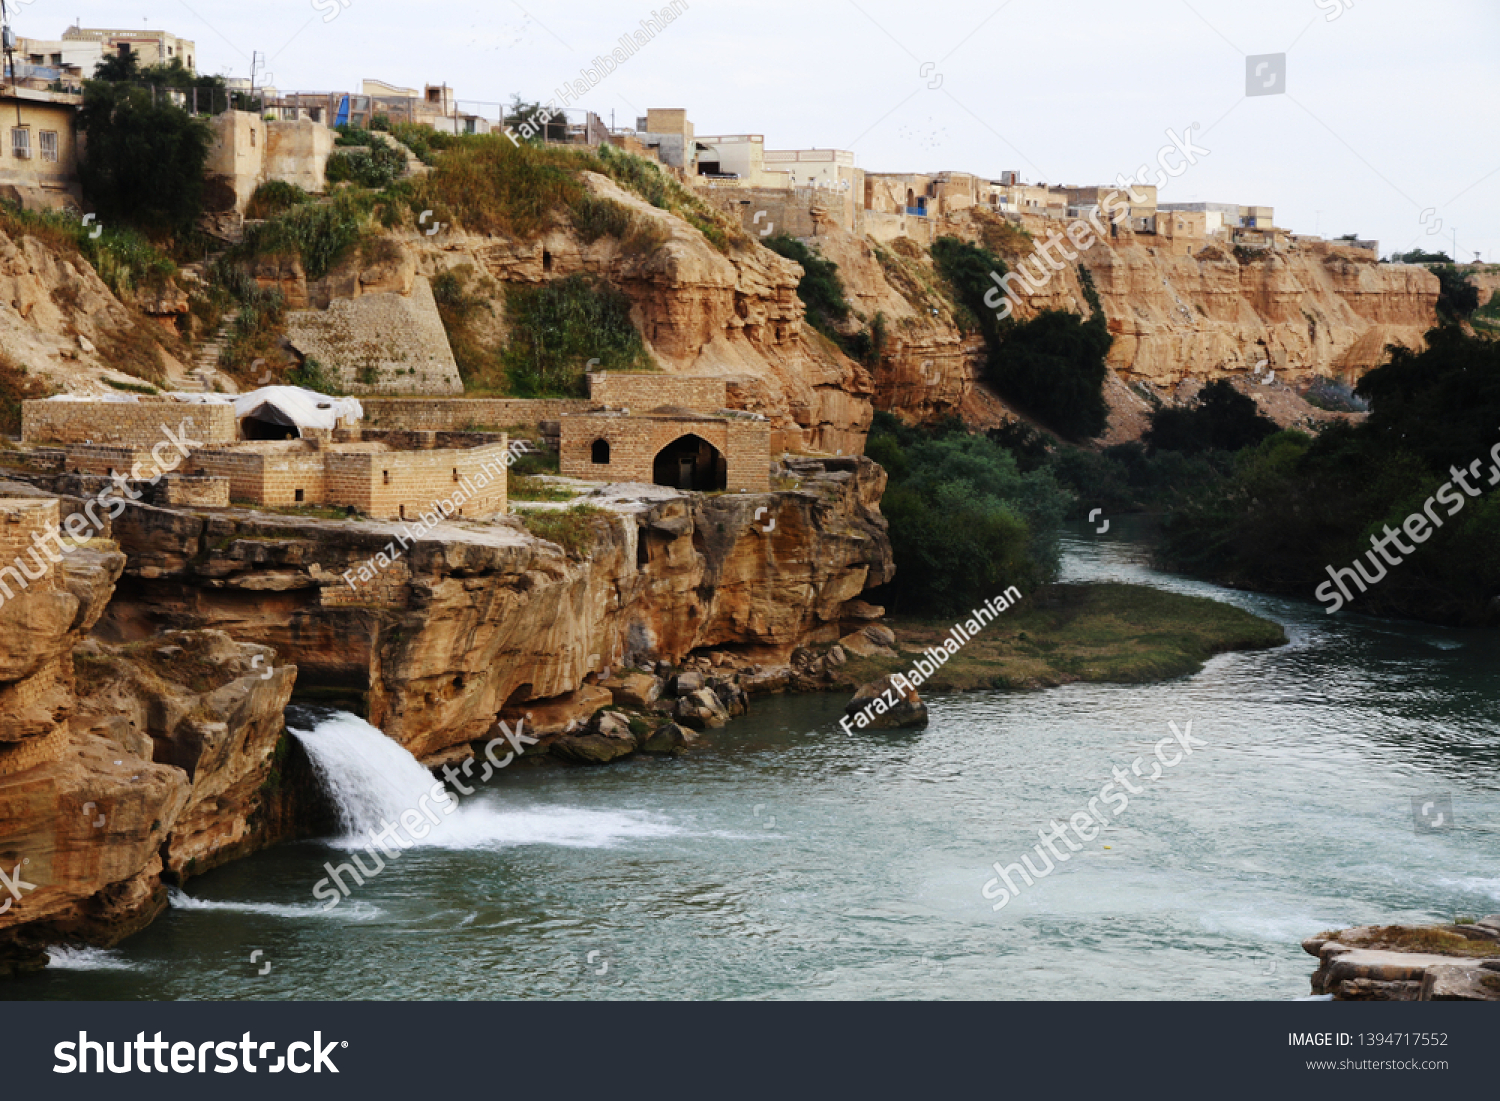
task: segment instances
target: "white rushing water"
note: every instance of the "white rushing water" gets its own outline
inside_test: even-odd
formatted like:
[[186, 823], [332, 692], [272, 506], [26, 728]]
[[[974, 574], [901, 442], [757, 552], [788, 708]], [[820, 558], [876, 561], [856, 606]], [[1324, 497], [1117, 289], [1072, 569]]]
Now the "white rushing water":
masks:
[[336, 712], [310, 729], [291, 729], [308, 752], [319, 779], [337, 809], [342, 836], [332, 843], [343, 848], [363, 848], [389, 826], [398, 826], [392, 839], [404, 849], [418, 847], [460, 849], [543, 844], [577, 848], [602, 848], [625, 840], [669, 836], [681, 831], [656, 815], [637, 812], [604, 812], [561, 806], [503, 810], [490, 798], [476, 793], [463, 799], [449, 791], [404, 747], [356, 715]]

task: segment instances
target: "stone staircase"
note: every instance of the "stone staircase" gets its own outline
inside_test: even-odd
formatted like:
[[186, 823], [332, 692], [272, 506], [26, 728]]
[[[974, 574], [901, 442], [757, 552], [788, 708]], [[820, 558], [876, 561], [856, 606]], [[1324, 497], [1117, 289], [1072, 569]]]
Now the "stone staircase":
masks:
[[213, 393], [212, 382], [216, 374], [221, 353], [238, 315], [237, 310], [225, 314], [215, 332], [196, 349], [190, 371], [180, 385], [180, 391], [188, 393]]

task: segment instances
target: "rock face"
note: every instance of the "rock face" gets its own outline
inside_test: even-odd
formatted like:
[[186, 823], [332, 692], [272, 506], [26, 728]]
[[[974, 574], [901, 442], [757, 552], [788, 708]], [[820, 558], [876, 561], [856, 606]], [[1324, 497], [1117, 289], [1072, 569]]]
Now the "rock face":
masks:
[[1314, 995], [1332, 995], [1335, 1000], [1402, 1001], [1437, 1000], [1500, 1001], [1500, 915], [1494, 915], [1472, 924], [1431, 927], [1367, 926], [1318, 935], [1304, 942], [1303, 949], [1321, 961], [1311, 980]]
[[421, 271], [428, 275], [466, 266], [491, 277], [475, 283], [473, 292], [493, 295], [496, 315], [504, 315], [499, 290], [503, 284], [537, 284], [579, 273], [602, 276], [631, 298], [632, 318], [664, 371], [729, 377], [735, 406], [764, 414], [798, 446], [830, 453], [858, 454], [873, 414], [870, 374], [803, 323], [804, 308], [796, 292], [801, 267], [748, 241], [722, 253], [685, 220], [653, 206], [604, 177], [590, 173], [585, 178], [592, 191], [626, 206], [660, 243], [651, 249], [634, 249], [609, 236], [587, 244], [571, 225], [560, 224], [532, 242], [454, 233], [416, 240]]
[[[1156, 237], [1124, 231], [1080, 254], [1079, 261], [1091, 274], [1115, 341], [1108, 361], [1122, 382], [1168, 389], [1190, 380], [1249, 378], [1260, 365], [1290, 383], [1321, 375], [1353, 380], [1384, 361], [1386, 345], [1421, 347], [1425, 332], [1436, 323], [1437, 279], [1421, 266], [1377, 264], [1363, 251], [1323, 242], [1257, 256], [1207, 242], [1191, 256], [1158, 246]], [[957, 413], [982, 426], [1014, 418], [979, 382], [986, 353], [978, 334], [963, 332], [949, 305], [936, 293], [928, 250], [902, 239], [876, 249], [868, 242], [834, 231], [816, 242], [825, 257], [839, 263], [849, 300], [868, 318], [885, 313], [889, 332], [886, 354], [872, 372], [876, 406], [924, 422]], [[1016, 283], [1021, 302], [1014, 315], [1023, 320], [1046, 308], [1090, 313], [1075, 265], [1066, 265], [1039, 289]], [[969, 214], [952, 217], [942, 232], [967, 240], [980, 240], [985, 226]], [[1027, 227], [1039, 242], [1062, 223], [1027, 217]], [[1026, 253], [1003, 255], [1012, 268]]]
[[[296, 767], [282, 741], [282, 715], [297, 671], [274, 667], [272, 652], [216, 633], [173, 635], [115, 648], [83, 637], [101, 619], [126, 559], [104, 539], [69, 550], [53, 568], [0, 606], [0, 864], [14, 888], [0, 902], [0, 972], [41, 966], [41, 946], [64, 939], [109, 945], [144, 926], [165, 906], [167, 877], [181, 878], [287, 835], [291, 827], [284, 794], [291, 791]], [[36, 498], [0, 504], [0, 522], [7, 530], [33, 520], [56, 530], [57, 503]]]
[[[153, 323], [134, 313], [113, 294], [91, 266], [77, 254], [59, 250], [31, 236], [0, 229], [0, 351], [17, 366], [60, 389], [81, 392], [111, 392], [92, 377], [103, 372], [125, 381], [130, 377], [113, 369], [111, 351], [124, 341], [149, 340], [134, 330]], [[174, 287], [144, 296], [141, 304], [168, 314], [176, 311], [180, 296]], [[181, 367], [172, 360], [163, 361], [168, 370]]]
[[[165, 628], [218, 629], [268, 647], [299, 669], [299, 683], [364, 695], [369, 720], [424, 760], [487, 736], [497, 720], [528, 717], [528, 731], [557, 734], [613, 701], [613, 688], [585, 682], [606, 669], [639, 669], [713, 649], [751, 661], [779, 661], [811, 642], [833, 643], [846, 631], [844, 607], [893, 574], [890, 545], [878, 505], [886, 477], [869, 459], [791, 462], [778, 476], [789, 488], [765, 495], [699, 495], [647, 486], [604, 487], [590, 500], [601, 508], [587, 558], [527, 535], [518, 522], [443, 525], [402, 549], [398, 524], [309, 522], [241, 513], [196, 514], [132, 505], [114, 524], [131, 562], [104, 625], [112, 639], [146, 638]], [[401, 552], [378, 593], [355, 592], [343, 576], [395, 545]]]

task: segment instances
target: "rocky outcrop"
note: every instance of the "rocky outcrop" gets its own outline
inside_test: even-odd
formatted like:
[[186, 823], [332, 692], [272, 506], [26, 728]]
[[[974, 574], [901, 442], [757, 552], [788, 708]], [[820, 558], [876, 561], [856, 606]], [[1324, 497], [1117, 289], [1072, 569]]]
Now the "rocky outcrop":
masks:
[[[109, 944], [144, 926], [165, 904], [165, 879], [191, 874], [285, 834], [288, 816], [270, 814], [288, 752], [281, 748], [282, 716], [297, 671], [274, 667], [272, 652], [213, 633], [170, 636], [111, 649], [86, 636], [103, 616], [127, 561], [111, 542], [97, 538], [84, 545], [53, 549], [40, 542], [23, 562], [28, 574], [24, 589], [10, 568], [0, 615], [0, 868], [6, 875], [0, 906], [0, 972], [41, 964], [40, 945], [66, 939]], [[17, 497], [0, 503], [0, 532], [9, 555], [26, 544], [31, 533], [56, 532], [59, 511], [55, 500]]]
[[1433, 1000], [1500, 1001], [1500, 914], [1473, 923], [1431, 927], [1365, 926], [1321, 934], [1302, 943], [1304, 950], [1320, 960], [1312, 979], [1312, 994], [1330, 996], [1335, 1000], [1388, 1001], [1428, 1001]]
[[[362, 695], [369, 720], [423, 759], [486, 737], [498, 718], [528, 717], [528, 729], [561, 731], [613, 701], [612, 690], [593, 684], [606, 670], [648, 667], [710, 650], [735, 655], [742, 662], [779, 663], [810, 643], [833, 643], [851, 628], [844, 609], [869, 587], [886, 582], [894, 570], [884, 518], [878, 512], [885, 474], [868, 459], [797, 460], [779, 469], [779, 491], [761, 495], [700, 495], [641, 485], [601, 487], [588, 499], [596, 508], [588, 554], [573, 554], [528, 534], [519, 522], [442, 525], [404, 547], [401, 524], [308, 521], [243, 513], [198, 514], [134, 505], [115, 522], [114, 533], [131, 559], [104, 626], [114, 638], [149, 637], [164, 629], [215, 629], [273, 648], [283, 661], [299, 666], [301, 684]], [[380, 591], [355, 591], [346, 575], [385, 554]]]
[[[0, 351], [15, 364], [58, 390], [82, 393], [112, 393], [100, 379], [108, 377], [127, 383], [140, 381], [116, 369], [120, 346], [147, 344], [155, 353], [156, 343], [138, 329], [153, 323], [124, 305], [109, 289], [90, 264], [70, 248], [60, 248], [36, 236], [0, 225]], [[143, 295], [143, 304], [169, 318], [186, 306], [175, 286]], [[161, 360], [167, 370], [181, 369], [174, 360]]]
[[888, 730], [926, 727], [929, 720], [927, 708], [914, 688], [895, 676], [885, 676], [860, 687], [845, 708], [845, 716], [853, 727], [859, 730]]
[[[1081, 253], [1079, 261], [1093, 279], [1114, 340], [1109, 360], [1120, 384], [1111, 405], [1128, 406], [1127, 387], [1142, 384], [1164, 393], [1188, 381], [1200, 383], [1225, 378], [1250, 380], [1259, 371], [1294, 385], [1320, 375], [1353, 380], [1386, 360], [1387, 345], [1421, 347], [1425, 333], [1436, 321], [1437, 279], [1421, 266], [1378, 264], [1365, 252], [1323, 241], [1260, 254], [1205, 241], [1191, 256], [1160, 245], [1154, 236], [1123, 231]], [[838, 262], [847, 296], [867, 324], [878, 313], [885, 314], [888, 337], [884, 356], [873, 372], [876, 406], [922, 422], [956, 414], [981, 427], [1015, 418], [980, 382], [986, 351], [982, 341], [955, 316], [925, 248], [902, 238], [880, 247], [835, 230], [814, 242], [825, 258]], [[1075, 265], [1064, 265], [1039, 289], [1015, 283], [1021, 302], [1014, 315], [1024, 320], [1046, 308], [1091, 313]], [[984, 215], [951, 215], [941, 232], [978, 242], [987, 235]], [[1041, 241], [1064, 223], [1027, 217], [1027, 228]], [[1012, 267], [1028, 254], [1008, 251], [1001, 256]]]

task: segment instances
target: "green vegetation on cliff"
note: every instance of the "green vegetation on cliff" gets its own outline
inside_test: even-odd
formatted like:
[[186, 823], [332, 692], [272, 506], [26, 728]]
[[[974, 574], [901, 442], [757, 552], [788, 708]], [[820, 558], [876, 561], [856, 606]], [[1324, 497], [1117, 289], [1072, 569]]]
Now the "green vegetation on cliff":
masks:
[[511, 339], [501, 358], [510, 395], [527, 398], [588, 396], [586, 377], [589, 370], [614, 371], [650, 370], [655, 368], [640, 334], [630, 319], [630, 302], [623, 292], [601, 280], [579, 274], [536, 287], [510, 286], [506, 292], [507, 314], [512, 324]]

